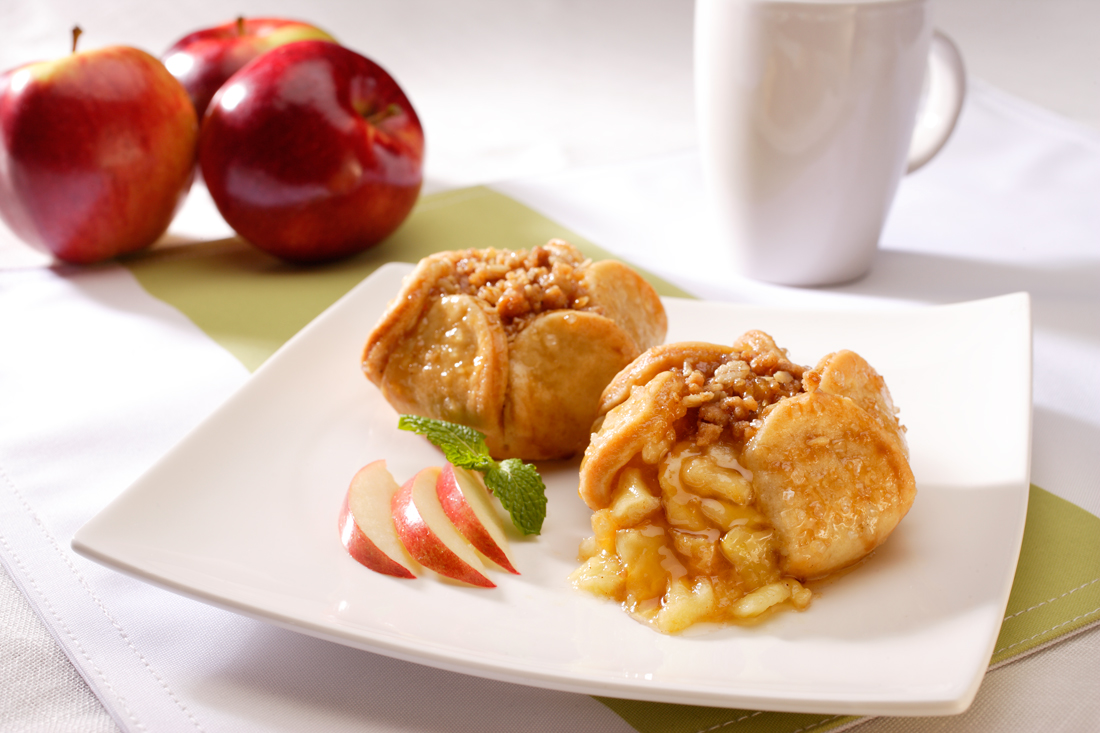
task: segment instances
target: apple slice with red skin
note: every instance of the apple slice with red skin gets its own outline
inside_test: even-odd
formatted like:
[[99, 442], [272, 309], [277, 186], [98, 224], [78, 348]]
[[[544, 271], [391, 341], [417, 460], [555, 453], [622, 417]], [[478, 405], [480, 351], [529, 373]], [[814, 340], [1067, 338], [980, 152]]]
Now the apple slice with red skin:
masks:
[[436, 466], [421, 470], [400, 488], [392, 499], [392, 515], [398, 536], [411, 555], [423, 565], [446, 577], [479, 587], [491, 588], [496, 586], [484, 573], [484, 566], [472, 546], [459, 532], [448, 518], [435, 491], [442, 470]]
[[436, 487], [437, 496], [445, 514], [463, 537], [485, 558], [505, 571], [518, 575], [510, 550], [503, 523], [493, 506], [491, 497], [479, 473], [447, 463], [441, 472]]
[[361, 468], [352, 479], [339, 516], [340, 540], [354, 559], [376, 572], [402, 578], [416, 578], [420, 567], [410, 555], [398, 536], [391, 513], [392, 500], [400, 488], [388, 470], [384, 460], [377, 460]]

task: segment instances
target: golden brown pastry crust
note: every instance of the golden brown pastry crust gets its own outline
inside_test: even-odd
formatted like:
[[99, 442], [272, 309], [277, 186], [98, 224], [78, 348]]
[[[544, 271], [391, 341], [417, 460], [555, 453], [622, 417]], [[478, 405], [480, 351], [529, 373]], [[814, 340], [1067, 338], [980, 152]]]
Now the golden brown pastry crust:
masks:
[[490, 451], [495, 458], [516, 457], [531, 460], [567, 457], [585, 449], [603, 388], [625, 365], [664, 338], [668, 322], [659, 296], [643, 278], [627, 266], [614, 261], [591, 262], [565, 241], [555, 240], [529, 251], [471, 250], [439, 253], [420, 261], [367, 339], [362, 358], [363, 371], [398, 411], [469, 425], [485, 434]]
[[774, 533], [782, 574], [803, 580], [829, 574], [858, 561], [883, 542], [909, 509], [917, 493], [904, 436], [885, 382], [866, 361], [849, 350], [826, 355], [812, 371], [792, 363], [767, 333], [749, 331], [730, 347], [701, 343], [668, 344], [647, 351], [622, 371], [603, 393], [597, 427], [581, 465], [579, 494], [593, 510], [606, 510], [625, 466], [656, 466], [676, 444], [692, 443], [700, 453], [715, 445], [729, 451], [750, 477], [754, 508], [766, 518]]
[[819, 391], [801, 394], [779, 402], [743, 452], [742, 464], [752, 472], [758, 506], [777, 533], [783, 572], [799, 579], [819, 578], [858, 562], [884, 541], [909, 509], [915, 496], [915, 482], [897, 436], [851, 399]]

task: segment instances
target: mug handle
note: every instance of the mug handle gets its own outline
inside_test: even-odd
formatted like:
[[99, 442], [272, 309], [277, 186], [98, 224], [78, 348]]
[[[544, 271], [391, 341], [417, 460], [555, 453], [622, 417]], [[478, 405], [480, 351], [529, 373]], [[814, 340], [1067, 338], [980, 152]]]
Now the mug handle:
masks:
[[957, 122], [966, 93], [966, 75], [962, 56], [956, 44], [947, 36], [937, 29], [933, 34], [920, 111], [915, 127], [909, 151], [907, 174], [921, 167], [934, 157], [948, 140]]

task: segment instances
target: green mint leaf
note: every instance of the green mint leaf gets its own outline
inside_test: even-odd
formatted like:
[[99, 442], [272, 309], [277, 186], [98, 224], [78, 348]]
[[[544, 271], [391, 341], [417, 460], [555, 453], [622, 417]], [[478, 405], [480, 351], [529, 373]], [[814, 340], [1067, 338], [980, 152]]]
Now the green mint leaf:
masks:
[[400, 415], [398, 425], [400, 429], [416, 433], [425, 437], [434, 445], [442, 450], [447, 460], [454, 465], [481, 471], [486, 471], [493, 462], [489, 455], [483, 434], [464, 425], [412, 415]]
[[515, 526], [525, 534], [539, 534], [546, 514], [547, 499], [545, 493], [545, 486], [535, 467], [515, 458], [509, 458], [490, 468], [484, 475], [486, 485], [500, 501], [502, 505], [509, 513]]
[[525, 534], [539, 534], [545, 517], [547, 501], [544, 484], [535, 467], [513, 457], [498, 463], [489, 454], [484, 435], [468, 426], [412, 415], [400, 415], [398, 428], [424, 436], [444, 453], [445, 459], [453, 465], [483, 472], [486, 485], [509, 513], [515, 526]]

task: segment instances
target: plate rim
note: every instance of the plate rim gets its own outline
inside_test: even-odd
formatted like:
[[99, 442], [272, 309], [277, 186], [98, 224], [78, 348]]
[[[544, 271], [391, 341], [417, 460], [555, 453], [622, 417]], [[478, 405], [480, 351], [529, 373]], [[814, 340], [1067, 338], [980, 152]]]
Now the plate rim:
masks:
[[[413, 266], [402, 263], [387, 263], [366, 278], [285, 343], [224, 402], [133, 483], [81, 527], [70, 542], [73, 550], [84, 557], [147, 583], [199, 601], [281, 627], [340, 644], [449, 671], [503, 681], [582, 694], [608, 695], [628, 699], [654, 699], [652, 690], [639, 688], [634, 682], [599, 681], [600, 690], [594, 690], [591, 679], [573, 683], [564, 677], [527, 672], [524, 678], [517, 678], [513, 667], [505, 668], [468, 661], [462, 664], [443, 654], [410, 651], [408, 647], [374, 638], [368, 639], [282, 613], [277, 609], [257, 607], [246, 602], [159, 575], [104, 549], [105, 543], [96, 539], [97, 524], [105, 521], [131, 491], [140, 490], [141, 482], [197, 435], [202, 435], [249, 390], [288, 352], [295, 351], [331, 313], [356, 300], [360, 292], [381, 277], [410, 272]], [[660, 698], [664, 702], [719, 707], [749, 707], [778, 711], [854, 715], [943, 715], [961, 712], [970, 705], [984, 675], [983, 667], [965, 690], [955, 696], [919, 701], [876, 700], [862, 699], [854, 706], [850, 700], [824, 700], [819, 696], [791, 694], [770, 698], [755, 692], [747, 696], [734, 693], [719, 701], [712, 694], [701, 697], [689, 690], [671, 691]], [[950, 308], [1000, 301], [1007, 307], [1024, 308], [1030, 358], [1031, 322], [1030, 296], [1026, 293], [1011, 293], [982, 299], [942, 305], [920, 305], [887, 311], [888, 316], [909, 311]], [[686, 303], [719, 304], [742, 310], [793, 313], [817, 312], [867, 314], [867, 308], [844, 306], [835, 308], [779, 307], [677, 298], [667, 298]], [[1019, 525], [1013, 536], [1014, 554], [999, 609], [1002, 618], [1021, 548], [1027, 501], [1031, 452], [1027, 452], [1027, 474], [1020, 494]], [[1028, 414], [1026, 443], [1031, 444], [1031, 361], [1026, 368]], [[990, 656], [996, 641], [996, 629], [987, 642]]]

